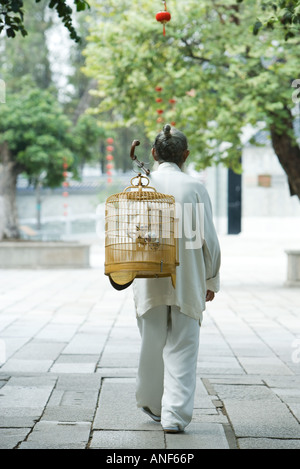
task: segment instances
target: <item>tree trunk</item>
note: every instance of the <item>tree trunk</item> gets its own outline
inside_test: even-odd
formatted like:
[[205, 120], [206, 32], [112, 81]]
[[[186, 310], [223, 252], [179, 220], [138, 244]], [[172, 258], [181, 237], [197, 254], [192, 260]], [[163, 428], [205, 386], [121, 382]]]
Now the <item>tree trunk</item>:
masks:
[[[291, 197], [296, 194], [300, 200], [300, 150], [298, 145], [287, 130], [283, 132], [279, 130], [275, 123], [270, 126], [271, 137], [273, 148], [286, 174], [287, 174]], [[287, 117], [280, 123], [291, 132], [294, 132], [293, 125], [293, 117], [289, 109], [286, 108]]]
[[77, 108], [74, 112], [73, 119], [73, 124], [76, 125], [78, 120], [80, 116], [84, 114], [86, 110], [90, 107], [91, 99], [92, 101], [92, 96], [90, 93], [91, 90], [96, 89], [97, 85], [97, 81], [93, 79], [88, 83], [88, 85], [80, 99]]
[[0, 240], [4, 238], [11, 239], [19, 238], [20, 236], [18, 225], [18, 220], [16, 198], [16, 186], [18, 173], [16, 167], [16, 163], [12, 161], [8, 147], [6, 143], [0, 145]]

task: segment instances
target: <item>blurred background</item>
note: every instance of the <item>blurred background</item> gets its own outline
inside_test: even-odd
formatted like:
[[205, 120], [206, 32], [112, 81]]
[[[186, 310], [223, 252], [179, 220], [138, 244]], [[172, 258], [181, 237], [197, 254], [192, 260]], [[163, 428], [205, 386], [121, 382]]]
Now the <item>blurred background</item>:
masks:
[[0, 177], [0, 239], [19, 239], [49, 241], [83, 240], [93, 243], [104, 242], [104, 202], [109, 195], [124, 190], [135, 173], [129, 156], [132, 139], [139, 139], [138, 157], [151, 168], [150, 150], [153, 139], [164, 123], [169, 122], [187, 134], [190, 143], [191, 159], [185, 170], [201, 181], [210, 193], [217, 230], [221, 235], [247, 233], [267, 236], [280, 230], [296, 233], [299, 228], [300, 119], [299, 105], [291, 83], [297, 78], [299, 51], [297, 35], [284, 21], [273, 22], [270, 29], [271, 10], [261, 8], [261, 2], [227, 2], [220, 4], [190, 0], [183, 3], [170, 0], [168, 6], [173, 15], [163, 36], [162, 27], [155, 19], [155, 13], [165, 7], [165, 2], [135, 1], [91, 1], [88, 8], [86, 2], [73, 1], [61, 2], [61, 8], [72, 8], [70, 19], [78, 37], [67, 27], [47, 0], [23, 4], [24, 26], [29, 34], [23, 35], [21, 30], [10, 33], [9, 21], [0, 36], [0, 78], [5, 87], [5, 101], [0, 104], [0, 148], [2, 171]]

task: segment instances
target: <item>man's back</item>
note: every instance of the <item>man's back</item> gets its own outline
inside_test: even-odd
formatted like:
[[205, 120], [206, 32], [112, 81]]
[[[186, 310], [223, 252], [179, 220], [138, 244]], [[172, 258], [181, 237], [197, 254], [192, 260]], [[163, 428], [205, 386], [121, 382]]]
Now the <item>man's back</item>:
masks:
[[212, 291], [218, 291], [218, 274], [220, 263], [220, 254], [219, 245], [212, 219], [210, 199], [204, 186], [195, 179], [183, 173], [175, 163], [162, 163], [157, 170], [151, 174], [151, 185], [159, 192], [174, 196], [176, 204], [176, 215], [178, 223], [179, 266], [176, 270], [176, 289], [172, 287], [170, 279], [137, 279], [134, 283], [135, 297], [138, 315], [142, 315], [148, 308], [162, 304], [173, 304], [178, 306], [185, 315], [202, 320], [202, 313], [205, 308], [205, 298], [209, 280]]

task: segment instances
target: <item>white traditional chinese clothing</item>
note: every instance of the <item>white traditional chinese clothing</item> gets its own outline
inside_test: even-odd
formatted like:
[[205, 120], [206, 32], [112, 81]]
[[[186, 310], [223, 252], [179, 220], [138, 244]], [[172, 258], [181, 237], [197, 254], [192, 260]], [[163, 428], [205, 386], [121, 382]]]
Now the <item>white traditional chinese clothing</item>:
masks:
[[[175, 163], [163, 163], [159, 165], [158, 170], [152, 173], [151, 184], [158, 192], [175, 196], [176, 210], [181, 211], [181, 217], [179, 230], [183, 235], [178, 239], [179, 249], [179, 265], [176, 270], [176, 288], [174, 289], [170, 278], [150, 279], [135, 279], [133, 286], [137, 317], [141, 316], [154, 307], [161, 305], [175, 305], [179, 307], [181, 312], [202, 322], [202, 314], [205, 309], [206, 290], [217, 292], [219, 287], [220, 249], [216, 232], [213, 222], [210, 198], [204, 186], [194, 178], [182, 172]], [[192, 241], [187, 235], [193, 234], [191, 228], [193, 221], [199, 222], [195, 226], [197, 233]]]
[[153, 414], [161, 416], [161, 423], [164, 428], [177, 428], [182, 431], [190, 422], [192, 417], [196, 384], [196, 373], [199, 342], [199, 334], [205, 303], [207, 289], [217, 292], [219, 288], [220, 249], [213, 222], [210, 198], [204, 186], [195, 179], [183, 173], [175, 163], [162, 163], [151, 176], [151, 184], [158, 192], [174, 196], [180, 221], [178, 242], [179, 248], [179, 265], [176, 270], [176, 288], [174, 289], [170, 278], [150, 279], [136, 279], [133, 286], [137, 320], [142, 340], [137, 379], [136, 399], [138, 407], [147, 407]]

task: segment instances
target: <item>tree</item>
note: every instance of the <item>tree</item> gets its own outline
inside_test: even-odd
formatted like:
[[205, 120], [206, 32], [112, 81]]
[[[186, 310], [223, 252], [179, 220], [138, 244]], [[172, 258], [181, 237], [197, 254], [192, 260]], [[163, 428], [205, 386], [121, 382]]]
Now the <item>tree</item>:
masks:
[[[86, 77], [82, 81], [79, 72], [80, 64], [75, 61], [70, 62], [72, 74], [69, 81], [73, 84], [74, 92], [65, 103], [59, 105], [60, 84], [54, 80], [49, 56], [48, 33], [55, 33], [56, 25], [48, 11], [49, 0], [41, 0], [26, 5], [26, 27], [31, 31], [28, 36], [17, 35], [12, 42], [3, 36], [0, 42], [0, 69], [6, 84], [6, 105], [0, 104], [0, 237], [14, 238], [19, 236], [15, 194], [18, 174], [26, 175], [29, 183], [39, 192], [40, 186], [54, 187], [59, 186], [63, 180], [63, 158], [66, 158], [73, 178], [79, 178], [80, 171], [85, 161], [99, 160], [99, 140], [104, 132], [97, 124], [96, 119], [91, 116], [82, 116], [88, 106], [79, 104], [88, 84]], [[80, 53], [83, 43], [73, 43], [71, 49], [80, 60]], [[72, 80], [74, 74], [77, 78]]]
[[[262, 29], [266, 28], [272, 31], [275, 27], [279, 27], [283, 33], [285, 41], [300, 33], [300, 0], [275, 0], [269, 1], [261, 0], [260, 2], [261, 12], [253, 26], [253, 32], [256, 36]], [[237, 0], [237, 3], [241, 3], [245, 0]]]
[[18, 35], [12, 42], [5, 37], [2, 37], [1, 42], [0, 69], [3, 77], [8, 84], [10, 92], [18, 92], [20, 88], [20, 83], [26, 81], [32, 84], [31, 86], [46, 89], [53, 86], [53, 80], [50, 61], [47, 34], [53, 26], [53, 22], [51, 16], [47, 15], [47, 8], [48, 0], [43, 0], [37, 4], [28, 8], [26, 20], [26, 24], [32, 33], [25, 37]]
[[[16, 37], [16, 33], [20, 32], [24, 37], [28, 34], [24, 24], [24, 4], [23, 0], [0, 0], [0, 34], [4, 29], [8, 38], [12, 38]], [[72, 14], [73, 13], [72, 9], [68, 4], [67, 0], [48, 0], [49, 9], [55, 9], [58, 15], [61, 19], [65, 27], [69, 30], [71, 38], [76, 42], [81, 41], [73, 25]], [[74, 0], [77, 12], [82, 11], [90, 7], [86, 0]], [[36, 4], [42, 0], [35, 0]]]
[[105, 139], [106, 134], [103, 128], [98, 125], [96, 120], [94, 117], [87, 114], [81, 114], [73, 131], [72, 146], [74, 153], [76, 157], [77, 166], [80, 167], [82, 173], [82, 171], [84, 166], [87, 162], [96, 161], [99, 159], [99, 149], [100, 141]]
[[[235, 4], [230, 0], [204, 0], [200, 2], [193, 0], [171, 6], [172, 21], [168, 23], [166, 37], [162, 35], [161, 27], [155, 20], [154, 6], [147, 1], [109, 0], [104, 5], [93, 2], [94, 12], [86, 53], [86, 74], [98, 80], [98, 92], [101, 102], [97, 109], [99, 115], [110, 110], [115, 120], [130, 126], [136, 123], [143, 124], [151, 140], [157, 131], [157, 112], [159, 107], [164, 111], [162, 115], [165, 121], [174, 120], [188, 135], [194, 158], [199, 168], [221, 163], [237, 171], [241, 170], [240, 163], [245, 125], [260, 126], [269, 133], [272, 145], [287, 175], [292, 195], [300, 195], [300, 152], [293, 127], [294, 107], [291, 84], [298, 75], [299, 49], [296, 38], [285, 41], [280, 31], [266, 31], [253, 40], [253, 21], [261, 11], [261, 1], [254, 1]], [[158, 95], [155, 89], [158, 85], [162, 88], [161, 97], [163, 103], [157, 104], [156, 99]], [[168, 101], [176, 97], [176, 110]], [[114, 122], [108, 125], [118, 125]]]
[[24, 173], [33, 184], [42, 180], [42, 184], [47, 187], [55, 187], [63, 183], [63, 163], [66, 162], [71, 168], [74, 160], [72, 149], [72, 139], [70, 133], [71, 123], [64, 114], [56, 99], [48, 91], [30, 90], [8, 98], [7, 103], [1, 106], [0, 123], [0, 205], [2, 225], [2, 232], [0, 232], [0, 238], [19, 238], [16, 202], [16, 186], [18, 174]]

